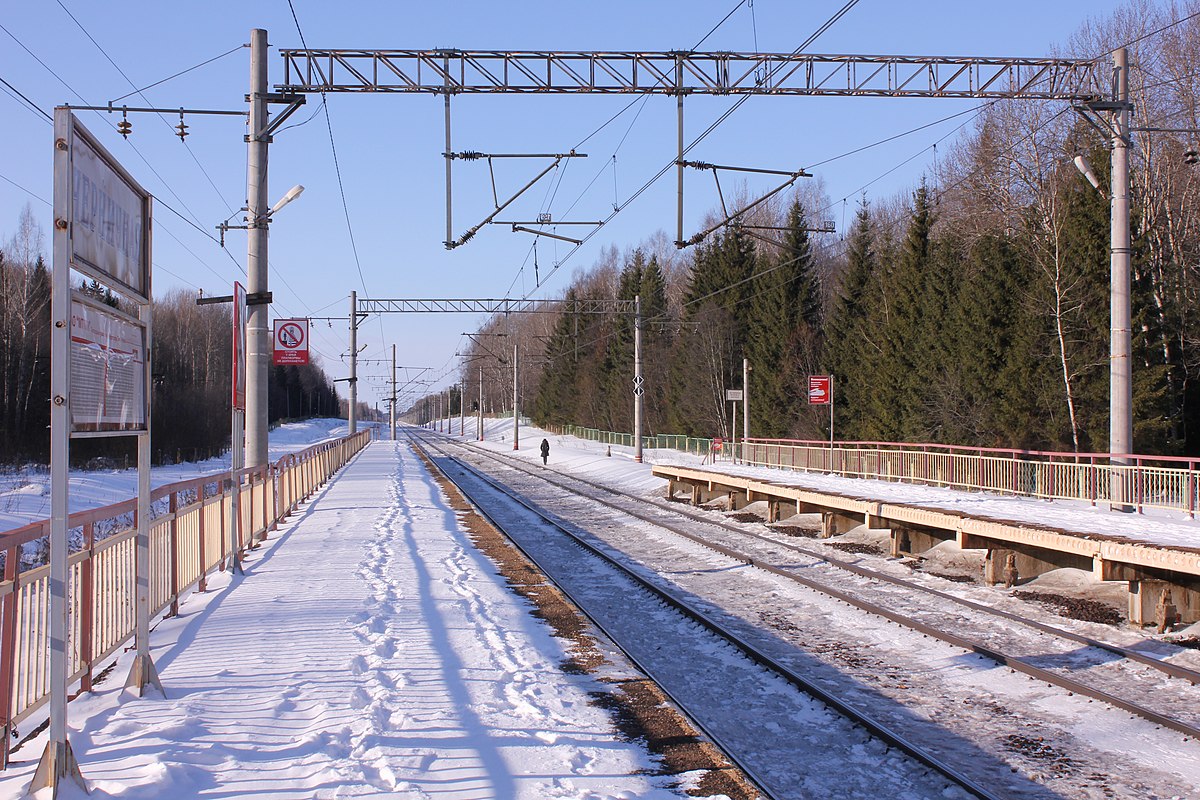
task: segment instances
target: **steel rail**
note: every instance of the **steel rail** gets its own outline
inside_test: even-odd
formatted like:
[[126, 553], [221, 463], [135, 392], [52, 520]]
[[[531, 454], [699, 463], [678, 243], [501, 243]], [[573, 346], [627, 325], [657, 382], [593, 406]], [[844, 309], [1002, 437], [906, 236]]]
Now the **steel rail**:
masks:
[[[741, 563], [764, 570], [922, 634], [989, 658], [1000, 664], [1030, 677], [1113, 706], [1189, 737], [1200, 740], [1200, 728], [1027, 662], [1016, 656], [1008, 656], [996, 649], [862, 599], [853, 594], [830, 587], [668, 524], [663, 521], [596, 497], [587, 497], [611, 509], [665, 529]], [[964, 601], [965, 605], [1037, 628], [1050, 635], [1057, 635], [1117, 654], [1159, 670], [1171, 676], [1188, 679], [1194, 684], [1200, 680], [1200, 673], [1175, 665], [1169, 665], [1129, 650], [1080, 636], [994, 609]], [[747, 535], [831, 563], [860, 575], [956, 600], [953, 596], [866, 570], [815, 552], [782, 543], [732, 526], [654, 504], [659, 508], [743, 535]], [[617, 496], [628, 496], [621, 492], [584, 479], [570, 478]], [[480, 453], [507, 464], [517, 460], [476, 449]], [[544, 479], [560, 488], [571, 490], [561, 483]], [[521, 469], [531, 475], [537, 474], [521, 465]]]
[[[997, 794], [915, 743], [812, 681], [798, 674], [742, 638], [725, 626], [690, 605], [585, 539], [573, 530], [571, 526], [503, 484], [441, 448], [431, 444], [428, 437], [417, 438], [411, 430], [406, 433], [417, 449], [427, 453], [426, 446], [436, 449], [466, 472], [523, 507], [571, 538], [572, 542], [616, 569], [668, 605], [726, 641], [754, 662], [774, 673], [803, 692], [815, 698], [882, 741], [900, 750], [961, 788], [982, 800], [1001, 800], [1006, 796]], [[574, 599], [566, 589], [553, 580], [537, 559], [510, 536], [502, 524], [471, 500], [467, 491], [460, 483], [439, 467], [441, 473], [451, 480], [485, 518], [536, 565], [591, 620], [625, 653], [618, 641]], [[697, 725], [760, 789], [766, 790], [762, 783], [711, 730], [688, 715], [690, 721]], [[634, 656], [626, 653], [645, 674], [654, 677]], [[682, 710], [683, 705], [663, 687], [659, 685]]]
[[[1139, 651], [1110, 643], [964, 598], [927, 586], [866, 568], [824, 553], [747, 530], [729, 523], [673, 507], [665, 501], [635, 497], [629, 494], [578, 476], [562, 476], [596, 489], [640, 503], [648, 502], [665, 511], [719, 528], [806, 556], [859, 576], [891, 584], [907, 590], [923, 593], [984, 614], [991, 615], [1032, 628], [1040, 632], [1099, 649], [1152, 668], [1174, 678], [1187, 680], [1194, 685], [1200, 685], [1200, 671], [1147, 655]], [[479, 451], [533, 475], [540, 474], [526, 468], [521, 460], [484, 451]], [[563, 486], [559, 482], [546, 478], [548, 482]]]

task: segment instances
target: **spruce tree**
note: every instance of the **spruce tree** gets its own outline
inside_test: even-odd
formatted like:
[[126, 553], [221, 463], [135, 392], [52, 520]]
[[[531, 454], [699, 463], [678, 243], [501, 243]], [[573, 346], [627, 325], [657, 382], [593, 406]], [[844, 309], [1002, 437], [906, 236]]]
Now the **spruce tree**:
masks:
[[876, 250], [875, 235], [869, 205], [864, 199], [860, 204], [847, 243], [847, 262], [840, 289], [834, 302], [830, 318], [825, 328], [826, 367], [834, 377], [835, 411], [840, 438], [865, 438], [868, 400], [873, 392], [872, 375], [878, 363], [880, 351], [876, 329], [870, 324], [872, 303], [871, 288], [877, 281], [880, 266]]

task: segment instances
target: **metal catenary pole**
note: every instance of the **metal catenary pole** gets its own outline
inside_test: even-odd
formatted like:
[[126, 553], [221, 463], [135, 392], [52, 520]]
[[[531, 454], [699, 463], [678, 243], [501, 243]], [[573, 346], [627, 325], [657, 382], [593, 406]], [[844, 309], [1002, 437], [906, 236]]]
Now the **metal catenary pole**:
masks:
[[634, 338], [634, 448], [635, 461], [639, 463], [643, 462], [643, 447], [642, 438], [644, 381], [642, 371], [642, 324], [640, 295], [635, 297]]
[[[248, 293], [264, 293], [268, 292], [268, 146], [272, 136], [264, 133], [268, 123], [268, 106], [267, 31], [254, 28], [251, 32], [250, 109], [247, 160], [247, 260]], [[247, 459], [250, 466], [265, 466], [268, 461], [268, 384], [271, 355], [267, 305], [248, 306], [247, 321], [247, 392], [246, 409]]]
[[350, 369], [349, 386], [348, 429], [351, 435], [357, 432], [357, 356], [358, 352], [357, 339], [357, 328], [358, 320], [356, 291], [352, 291], [350, 295], [349, 336]]

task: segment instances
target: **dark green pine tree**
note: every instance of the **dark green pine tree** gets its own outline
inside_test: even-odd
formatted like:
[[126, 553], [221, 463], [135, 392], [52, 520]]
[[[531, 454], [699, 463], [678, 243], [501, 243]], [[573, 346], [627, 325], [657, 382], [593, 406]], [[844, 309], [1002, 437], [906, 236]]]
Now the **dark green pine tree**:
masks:
[[876, 388], [869, 398], [867, 426], [872, 438], [890, 441], [921, 439], [926, 427], [922, 407], [925, 388], [921, 383], [919, 370], [929, 336], [924, 321], [926, 281], [931, 252], [930, 235], [933, 219], [927, 189], [923, 183], [914, 195], [914, 206], [904, 240], [890, 270], [886, 273], [879, 301], [883, 309], [880, 343], [881, 357], [873, 376]]
[[741, 386], [742, 360], [745, 348], [750, 286], [757, 258], [753, 243], [736, 228], [714, 238], [713, 243], [697, 247], [685, 296], [679, 336], [675, 343], [669, 392], [672, 428], [688, 434], [729, 436], [730, 427], [724, 396], [725, 390]]
[[751, 436], [779, 438], [793, 433], [806, 402], [803, 374], [815, 360], [814, 348], [820, 321], [820, 299], [818, 282], [814, 273], [807, 221], [802, 206], [796, 200], [789, 209], [787, 231], [778, 257], [771, 262], [761, 258], [752, 287], [746, 355], [751, 365]]
[[[1073, 170], [1065, 168], [1069, 176], [1060, 192], [1060, 206], [1063, 210], [1059, 250], [1061, 257], [1063, 300], [1061, 304], [1068, 365], [1071, 375], [1079, 449], [1084, 452], [1107, 451], [1109, 444], [1109, 345], [1110, 315], [1109, 292], [1110, 260], [1110, 211], [1105, 198]], [[1060, 378], [1057, 417], [1061, 422], [1058, 430], [1049, 432], [1052, 446], [1071, 449], [1073, 445], [1069, 419], [1064, 412], [1065, 391]], [[1101, 152], [1092, 157], [1103, 186], [1108, 180]], [[1061, 356], [1052, 367], [1062, 373]]]
[[984, 235], [969, 247], [959, 246], [948, 252], [960, 272], [953, 304], [949, 307], [942, 331], [944, 369], [941, 379], [930, 384], [931, 407], [942, 442], [991, 446], [1030, 446], [1034, 443], [1020, 433], [1035, 429], [1034, 408], [1028, 401], [1034, 380], [1036, 320], [1030, 318], [1023, 295], [1030, 279], [1028, 267], [1009, 240], [997, 235]]
[[834, 392], [837, 433], [839, 438], [867, 438], [865, 421], [870, 398], [874, 391], [872, 377], [881, 353], [876, 327], [872, 323], [872, 286], [878, 282], [880, 268], [869, 204], [864, 200], [860, 205], [847, 242], [847, 263], [841, 286], [825, 329], [825, 366], [834, 377]]
[[574, 310], [579, 297], [573, 286], [567, 293], [563, 303], [564, 311], [559, 316], [549, 339], [546, 343], [544, 354], [547, 362], [541, 376], [534, 400], [534, 419], [538, 424], [545, 425], [583, 424], [573, 417], [575, 410], [573, 399], [578, 377], [578, 345], [576, 330], [581, 315]]
[[672, 324], [669, 314], [665, 277], [656, 257], [652, 256], [642, 273], [640, 291], [642, 322], [642, 366], [645, 393], [643, 397], [644, 429], [647, 433], [666, 430], [666, 399], [669, 371]]
[[[632, 315], [616, 314], [612, 321], [612, 332], [607, 341], [600, 382], [604, 396], [604, 425], [609, 430], [619, 431], [632, 430], [634, 359], [634, 319]], [[617, 300], [633, 301], [639, 294], [646, 266], [644, 253], [638, 248], [622, 271], [618, 285]]]

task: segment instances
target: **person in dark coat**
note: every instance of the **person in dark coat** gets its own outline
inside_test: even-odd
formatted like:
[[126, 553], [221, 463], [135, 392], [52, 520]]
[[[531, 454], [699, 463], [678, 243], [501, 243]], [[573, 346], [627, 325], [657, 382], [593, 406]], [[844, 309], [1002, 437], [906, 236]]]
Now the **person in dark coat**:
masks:
[[549, 443], [547, 439], [543, 439], [540, 446], [540, 450], [541, 456], [543, 460], [543, 465], [547, 464], [550, 447]]

